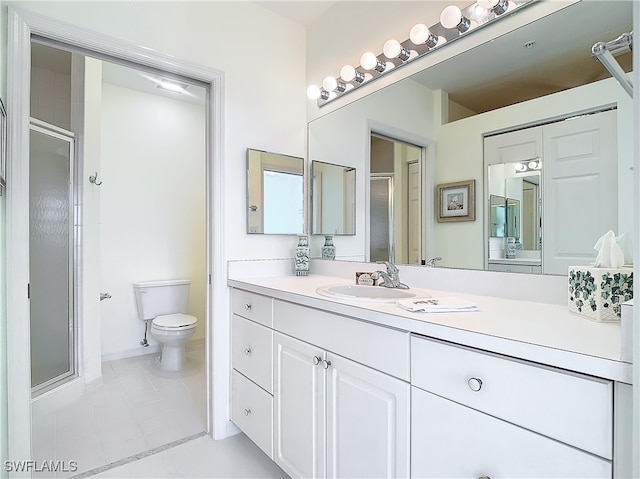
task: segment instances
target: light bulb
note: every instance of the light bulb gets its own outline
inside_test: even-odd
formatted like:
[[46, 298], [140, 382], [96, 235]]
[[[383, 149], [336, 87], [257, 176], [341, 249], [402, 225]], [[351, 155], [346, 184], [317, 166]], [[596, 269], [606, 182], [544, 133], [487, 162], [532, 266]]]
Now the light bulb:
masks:
[[417, 45], [421, 45], [425, 43], [429, 36], [429, 30], [427, 26], [423, 24], [416, 24], [411, 28], [409, 36], [411, 42]]
[[466, 32], [470, 27], [470, 20], [462, 15], [461, 9], [453, 5], [445, 8], [442, 12], [440, 18], [440, 22], [442, 26], [448, 29], [456, 28], [460, 33]]
[[360, 62], [362, 67], [367, 70], [371, 70], [375, 68], [378, 62], [376, 57], [373, 53], [369, 52], [367, 52], [362, 55], [361, 60]]
[[330, 76], [327, 76], [323, 81], [322, 86], [326, 91], [330, 92], [334, 91], [337, 87], [338, 85], [337, 81], [334, 77]]
[[528, 164], [529, 169], [533, 169], [531, 170], [537, 169], [538, 165], [537, 161], [530, 161]]
[[343, 80], [347, 81], [351, 81], [355, 79], [356, 77], [356, 73], [355, 68], [350, 65], [345, 65], [341, 68], [340, 72], [340, 76]]
[[386, 57], [390, 59], [396, 58], [401, 54], [402, 48], [400, 44], [396, 39], [390, 39], [384, 43], [383, 48], [383, 52]]
[[521, 172], [526, 171], [527, 168], [526, 165], [525, 165], [521, 163], [517, 163], [514, 167], [516, 171], [517, 171]]
[[321, 93], [320, 88], [316, 85], [310, 85], [307, 90], [307, 94], [308, 98], [312, 100], [316, 100], [321, 97]]

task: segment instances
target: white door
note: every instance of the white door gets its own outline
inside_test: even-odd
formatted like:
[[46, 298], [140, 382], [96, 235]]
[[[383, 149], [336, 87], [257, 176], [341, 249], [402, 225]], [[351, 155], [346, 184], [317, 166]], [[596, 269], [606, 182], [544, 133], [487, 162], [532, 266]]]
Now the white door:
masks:
[[421, 238], [422, 226], [421, 217], [422, 219], [421, 206], [421, 178], [420, 163], [417, 161], [408, 164], [408, 222], [407, 226], [408, 232], [408, 264], [420, 264], [422, 257], [421, 246], [422, 242]]
[[402, 381], [328, 352], [327, 359], [330, 363], [327, 370], [327, 477], [336, 478], [409, 477], [409, 426], [410, 408], [409, 385]]
[[610, 229], [617, 233], [617, 174], [616, 111], [612, 110], [543, 126], [544, 145], [543, 166], [543, 242], [543, 273], [566, 275], [569, 265], [583, 265], [593, 263], [595, 256], [593, 248], [598, 238]]
[[610, 478], [612, 474], [611, 462], [562, 443], [545, 437], [412, 386], [412, 404], [411, 477], [422, 478], [477, 478], [482, 477], [503, 478]]
[[276, 332], [274, 355], [274, 460], [290, 477], [325, 478], [325, 388], [324, 351], [316, 347]]

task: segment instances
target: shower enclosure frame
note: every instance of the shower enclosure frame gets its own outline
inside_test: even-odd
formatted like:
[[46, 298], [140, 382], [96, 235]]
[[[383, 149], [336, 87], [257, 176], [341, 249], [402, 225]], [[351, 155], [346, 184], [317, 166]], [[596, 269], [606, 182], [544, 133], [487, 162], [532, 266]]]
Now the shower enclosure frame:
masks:
[[[76, 210], [78, 189], [76, 176], [77, 136], [72, 132], [35, 118], [30, 118], [29, 129], [30, 133], [34, 131], [65, 142], [69, 143], [69, 218], [68, 285], [67, 301], [69, 306], [68, 311], [68, 323], [69, 327], [68, 336], [69, 345], [68, 350], [69, 370], [61, 374], [34, 386], [32, 382], [31, 388], [33, 398], [57, 387], [71, 379], [77, 377], [78, 364], [77, 343], [77, 320], [78, 306], [77, 301], [76, 268], [78, 257], [77, 247], [78, 243], [76, 221], [78, 215]], [[31, 287], [28, 295], [31, 301]]]

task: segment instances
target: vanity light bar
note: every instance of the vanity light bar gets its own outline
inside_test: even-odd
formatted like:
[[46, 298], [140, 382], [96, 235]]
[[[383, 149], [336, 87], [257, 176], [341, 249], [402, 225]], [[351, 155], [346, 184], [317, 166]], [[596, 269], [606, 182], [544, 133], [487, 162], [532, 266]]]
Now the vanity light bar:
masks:
[[329, 76], [324, 79], [321, 86], [310, 85], [307, 90], [307, 96], [312, 100], [316, 100], [318, 108], [376, 79], [389, 72], [427, 54], [437, 48], [441, 48], [447, 44], [504, 16], [504, 15], [538, 0], [478, 0], [462, 10], [454, 6], [448, 6], [442, 12], [439, 23], [427, 28], [425, 24], [417, 24], [411, 29], [410, 38], [401, 43], [392, 38], [384, 44], [383, 53], [376, 56], [373, 52], [367, 52], [362, 55], [358, 68], [348, 65], [343, 66], [338, 77]]

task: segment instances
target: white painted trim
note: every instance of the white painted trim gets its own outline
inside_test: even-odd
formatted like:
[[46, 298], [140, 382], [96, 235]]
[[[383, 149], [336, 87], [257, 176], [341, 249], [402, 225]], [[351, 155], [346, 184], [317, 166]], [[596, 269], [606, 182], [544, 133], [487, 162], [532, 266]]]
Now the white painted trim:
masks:
[[[38, 14], [9, 7], [8, 23], [9, 27], [7, 69], [9, 147], [10, 153], [7, 168], [7, 315], [8, 319], [7, 338], [9, 405], [9, 459], [24, 460], [31, 458], [31, 408], [29, 333], [29, 304], [25, 293], [29, 277], [28, 224], [28, 157], [30, 58], [30, 39], [33, 34], [90, 52], [170, 72], [208, 84], [210, 88], [206, 101], [207, 215], [207, 273], [212, 275], [207, 297], [206, 360], [207, 374], [207, 429], [216, 439], [228, 435], [229, 407], [229, 372], [226, 367], [229, 350], [228, 304], [224, 301], [213, 302], [212, 297], [227, 297], [224, 239], [224, 168], [223, 164], [224, 140], [224, 73], [137, 46]], [[216, 387], [212, 387], [215, 369]]]

